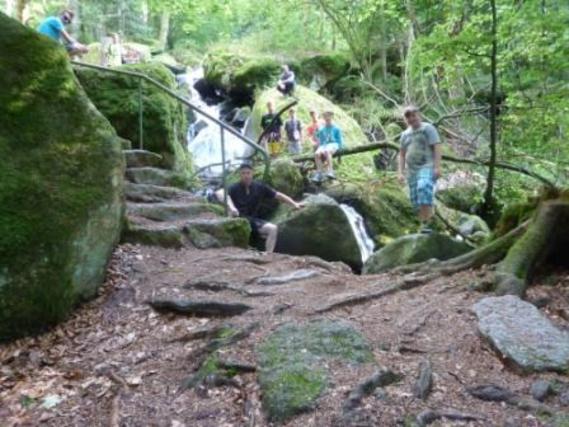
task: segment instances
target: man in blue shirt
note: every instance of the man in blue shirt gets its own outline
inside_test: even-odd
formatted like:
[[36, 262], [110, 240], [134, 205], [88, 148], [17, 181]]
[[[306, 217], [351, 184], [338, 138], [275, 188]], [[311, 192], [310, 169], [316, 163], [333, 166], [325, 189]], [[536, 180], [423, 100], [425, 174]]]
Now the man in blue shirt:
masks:
[[75, 40], [69, 34], [65, 29], [65, 26], [71, 24], [75, 14], [69, 10], [64, 10], [59, 17], [54, 16], [46, 18], [38, 27], [38, 32], [52, 39], [57, 42], [63, 42], [70, 56], [80, 55], [88, 52], [88, 48]]
[[343, 147], [343, 139], [341, 129], [333, 123], [333, 112], [325, 112], [323, 116], [325, 124], [317, 131], [316, 136], [318, 143], [318, 147], [315, 153], [315, 162], [317, 169], [317, 171], [312, 179], [315, 182], [319, 183], [323, 181], [324, 176], [330, 179], [335, 179], [335, 174], [333, 170], [333, 163], [332, 159], [334, 154]]

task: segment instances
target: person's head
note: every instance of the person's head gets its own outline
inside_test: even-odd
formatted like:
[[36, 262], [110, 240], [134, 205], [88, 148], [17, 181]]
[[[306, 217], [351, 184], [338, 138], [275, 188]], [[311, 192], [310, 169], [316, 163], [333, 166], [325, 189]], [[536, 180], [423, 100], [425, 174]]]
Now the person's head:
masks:
[[332, 124], [334, 115], [333, 112], [329, 111], [328, 111], [323, 114], [323, 117], [326, 125], [328, 125], [328, 126]]
[[114, 44], [118, 44], [120, 41], [120, 37], [118, 33], [112, 33], [111, 36], [112, 40]]
[[71, 24], [75, 15], [73, 11], [66, 9], [67, 10], [63, 10], [60, 15], [61, 19], [62, 22], [66, 25], [67, 25]]
[[419, 109], [415, 106], [411, 105], [404, 108], [403, 114], [406, 124], [412, 128], [416, 129], [420, 127], [421, 123], [421, 115]]
[[266, 107], [267, 105], [267, 109], [269, 113], [273, 113], [274, 109], [274, 105], [272, 101], [268, 101], [270, 102], [267, 102]]
[[247, 185], [247, 186], [251, 184], [253, 180], [253, 167], [248, 163], [243, 163], [239, 168], [240, 178], [240, 182], [245, 185]]
[[290, 67], [286, 64], [282, 65], [282, 71], [285, 72], [285, 73], [290, 71]]
[[318, 119], [318, 115], [316, 111], [314, 110], [310, 110], [309, 113], [310, 117], [313, 122], [316, 122]]
[[296, 116], [296, 112], [294, 108], [291, 108], [288, 113], [290, 118], [294, 118]]

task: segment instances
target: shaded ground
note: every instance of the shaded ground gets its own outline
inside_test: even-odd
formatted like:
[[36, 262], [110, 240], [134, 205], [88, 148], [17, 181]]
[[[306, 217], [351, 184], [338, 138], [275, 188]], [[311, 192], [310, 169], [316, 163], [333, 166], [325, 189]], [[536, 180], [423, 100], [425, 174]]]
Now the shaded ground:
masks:
[[[260, 325], [246, 340], [222, 350], [223, 358], [255, 364], [255, 344], [285, 321], [321, 318], [348, 320], [365, 335], [372, 345], [377, 363], [404, 375], [402, 381], [381, 389], [364, 400], [359, 425], [395, 426], [408, 424], [410, 419], [425, 409], [451, 409], [485, 418], [477, 422], [438, 421], [430, 425], [515, 426], [546, 426], [547, 418], [500, 403], [484, 402], [469, 395], [465, 387], [489, 383], [503, 386], [528, 398], [530, 385], [537, 379], [557, 379], [567, 382], [569, 378], [554, 374], [519, 375], [508, 369], [477, 334], [475, 319], [469, 308], [482, 296], [468, 287], [479, 280], [482, 273], [468, 272], [438, 280], [417, 288], [363, 304], [316, 315], [314, 310], [339, 295], [381, 288], [394, 282], [395, 278], [388, 275], [355, 276], [340, 264], [328, 264], [313, 258], [267, 255], [239, 249], [199, 250], [192, 249], [172, 250], [126, 245], [117, 249], [106, 284], [97, 299], [83, 306], [66, 322], [48, 333], [0, 347], [0, 426], [44, 425], [49, 426], [265, 426], [255, 372], [235, 376], [237, 386], [180, 390], [183, 380], [196, 370], [199, 351], [206, 344], [205, 340], [186, 340], [191, 331], [229, 323], [240, 327], [259, 321]], [[371, 374], [370, 367], [353, 367], [335, 373], [329, 391], [319, 401], [316, 409], [291, 420], [286, 426], [343, 426], [341, 407], [351, 389]], [[254, 309], [232, 319], [208, 319], [156, 313], [145, 301], [160, 296], [176, 296], [250, 304]], [[533, 288], [528, 298], [537, 302], [560, 327], [569, 328], [567, 276], [560, 271], [544, 285]], [[414, 398], [412, 392], [420, 361], [428, 358], [433, 363], [434, 389], [426, 402]], [[318, 273], [315, 277], [282, 285], [256, 285], [256, 278], [308, 268]], [[234, 289], [212, 292], [184, 289], [183, 285], [194, 279], [230, 284]], [[556, 410], [562, 410], [561, 399], [554, 397], [546, 403]]]

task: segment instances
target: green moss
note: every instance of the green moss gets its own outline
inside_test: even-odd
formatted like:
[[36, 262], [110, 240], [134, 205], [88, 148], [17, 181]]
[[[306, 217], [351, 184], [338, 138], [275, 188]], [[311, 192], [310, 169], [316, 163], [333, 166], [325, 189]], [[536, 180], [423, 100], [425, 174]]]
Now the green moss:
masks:
[[302, 324], [285, 324], [272, 333], [258, 348], [258, 359], [261, 367], [259, 379], [263, 393], [263, 405], [271, 420], [281, 422], [300, 412], [311, 409], [315, 404], [317, 398], [324, 392], [327, 382], [327, 373], [322, 360], [334, 359], [349, 363], [373, 363], [373, 355], [365, 339], [347, 323], [321, 320]]
[[[166, 93], [146, 82], [138, 83], [140, 79], [126, 75], [113, 74], [97, 70], [77, 67], [75, 71], [82, 85], [97, 108], [112, 124], [120, 136], [131, 141], [135, 148], [140, 148], [139, 117], [139, 84], [142, 89], [143, 127], [143, 148], [163, 156], [167, 165], [179, 174], [182, 186], [187, 186], [192, 170], [191, 158], [186, 148], [185, 138], [187, 123], [183, 105]], [[153, 62], [142, 64], [126, 65], [118, 68], [145, 74], [172, 89], [176, 88], [175, 80], [171, 72], [162, 64]]]
[[445, 205], [452, 209], [453, 209], [468, 213], [473, 213], [477, 211], [479, 206], [483, 201], [483, 188], [475, 185], [468, 185], [437, 191], [437, 199], [441, 200]]
[[298, 77], [300, 82], [307, 84], [314, 82], [323, 88], [328, 88], [341, 78], [347, 74], [351, 67], [349, 55], [341, 53], [330, 53], [311, 56], [301, 60], [297, 70]]
[[269, 184], [278, 191], [282, 192], [294, 198], [301, 196], [304, 189], [304, 180], [299, 168], [292, 160], [283, 158], [272, 161], [270, 172], [270, 180]]
[[93, 107], [76, 81], [63, 48], [0, 13], [0, 83], [4, 89], [0, 93], [0, 223], [0, 340], [18, 336], [47, 327], [65, 318], [78, 299], [91, 296], [102, 280], [107, 260], [120, 231], [122, 174], [123, 164], [119, 140], [110, 125]]
[[527, 201], [529, 202], [511, 204], [504, 209], [494, 231], [495, 236], [498, 237], [503, 236], [531, 217], [534, 213], [537, 207], [537, 201]]

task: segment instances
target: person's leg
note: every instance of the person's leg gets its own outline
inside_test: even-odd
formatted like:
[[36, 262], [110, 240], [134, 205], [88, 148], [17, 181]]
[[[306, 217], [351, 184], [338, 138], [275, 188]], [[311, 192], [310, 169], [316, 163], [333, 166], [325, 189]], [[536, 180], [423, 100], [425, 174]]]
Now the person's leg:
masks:
[[430, 226], [434, 213], [434, 178], [432, 168], [423, 168], [418, 172], [417, 176], [416, 193], [417, 203], [419, 207], [419, 218], [422, 224], [424, 231], [430, 231]]
[[278, 228], [275, 224], [269, 223], [265, 223], [259, 230], [260, 234], [266, 239], [265, 244], [265, 249], [268, 254], [274, 252], [276, 245], [278, 232]]

